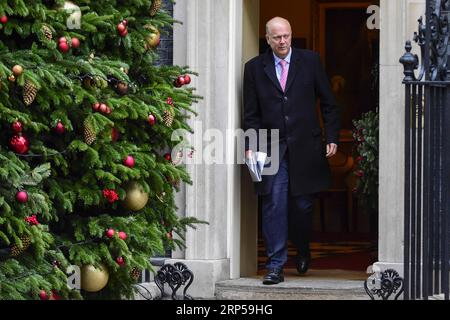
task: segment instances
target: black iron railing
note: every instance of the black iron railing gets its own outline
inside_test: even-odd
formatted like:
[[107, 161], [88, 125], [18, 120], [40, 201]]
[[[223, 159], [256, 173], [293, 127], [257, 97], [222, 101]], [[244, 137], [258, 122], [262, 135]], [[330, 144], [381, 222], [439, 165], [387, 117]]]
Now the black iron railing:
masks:
[[[450, 83], [449, 34], [450, 0], [426, 0], [427, 15], [425, 25], [422, 18], [419, 19], [419, 31], [413, 39], [420, 45], [422, 58], [419, 67], [419, 58], [411, 53], [411, 42], [406, 42], [406, 52], [400, 60], [404, 66], [405, 102], [405, 188], [404, 199], [405, 203], [404, 244], [404, 299], [427, 299], [432, 296], [444, 294], [445, 299], [449, 300], [449, 237], [450, 227], [449, 223], [450, 193]], [[415, 75], [415, 69], [419, 69], [418, 76]]]

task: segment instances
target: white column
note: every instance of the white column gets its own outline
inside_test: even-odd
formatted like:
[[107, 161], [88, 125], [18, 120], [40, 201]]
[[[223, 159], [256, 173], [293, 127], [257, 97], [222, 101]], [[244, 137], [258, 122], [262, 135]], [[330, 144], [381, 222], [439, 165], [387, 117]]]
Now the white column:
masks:
[[380, 43], [380, 125], [379, 216], [379, 262], [375, 264], [376, 270], [381, 269], [393, 268], [403, 275], [404, 221], [404, 138], [405, 124], [404, 101], [403, 68], [398, 59], [405, 53], [405, 42], [412, 39], [413, 32], [417, 30], [417, 23], [413, 23], [419, 18], [420, 12], [424, 12], [424, 6], [425, 0], [381, 0]]
[[217, 138], [223, 137], [213, 142], [218, 146], [223, 145], [224, 150], [216, 150], [218, 155], [222, 153], [225, 157], [217, 159], [221, 163], [188, 165], [187, 169], [193, 182], [193, 186], [186, 186], [186, 216], [192, 216], [208, 222], [210, 225], [199, 225], [196, 230], [189, 229], [186, 235], [185, 263], [194, 273], [195, 278], [190, 294], [196, 297], [212, 297], [214, 293], [214, 286], [217, 281], [239, 277], [240, 202], [240, 167], [228, 162], [236, 158], [235, 142], [233, 138], [234, 130], [240, 127], [240, 97], [242, 53], [241, 45], [242, 37], [242, 0], [178, 0], [174, 8], [175, 18], [183, 21], [183, 25], [176, 28], [175, 33], [174, 61], [178, 64], [186, 64], [193, 70], [199, 73], [199, 77], [194, 77], [192, 84], [196, 89], [195, 93], [203, 97], [194, 107], [199, 115], [189, 121], [195, 132], [191, 140], [197, 148], [194, 157], [198, 158], [203, 156], [204, 147], [212, 146], [212, 141], [206, 139], [205, 132], [209, 129], [216, 129]]

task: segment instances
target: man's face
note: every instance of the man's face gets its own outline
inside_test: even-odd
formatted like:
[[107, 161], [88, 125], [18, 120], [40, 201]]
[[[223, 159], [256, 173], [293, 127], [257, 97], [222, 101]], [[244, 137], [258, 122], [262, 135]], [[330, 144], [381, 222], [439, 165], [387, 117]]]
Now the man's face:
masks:
[[277, 22], [270, 25], [268, 30], [268, 34], [266, 36], [267, 41], [273, 51], [279, 58], [284, 59], [289, 53], [291, 45], [291, 39], [292, 33], [290, 25], [286, 23], [282, 22]]

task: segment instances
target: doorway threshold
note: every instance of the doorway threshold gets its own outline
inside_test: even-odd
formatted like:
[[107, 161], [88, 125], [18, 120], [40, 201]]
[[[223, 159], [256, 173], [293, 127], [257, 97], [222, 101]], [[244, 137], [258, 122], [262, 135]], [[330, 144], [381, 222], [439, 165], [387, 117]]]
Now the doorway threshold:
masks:
[[284, 271], [285, 277], [285, 281], [277, 285], [266, 286], [262, 284], [262, 275], [257, 276], [224, 281], [217, 283], [215, 291], [215, 298], [219, 300], [370, 300], [364, 289], [364, 281], [370, 276], [363, 272], [340, 270], [309, 270], [307, 274], [303, 276], [299, 276], [295, 269], [288, 269]]

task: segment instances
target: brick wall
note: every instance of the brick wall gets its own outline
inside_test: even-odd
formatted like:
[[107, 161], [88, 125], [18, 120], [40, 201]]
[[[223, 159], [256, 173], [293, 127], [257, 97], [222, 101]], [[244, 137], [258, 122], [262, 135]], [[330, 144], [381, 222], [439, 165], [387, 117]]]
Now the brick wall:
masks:
[[[157, 64], [166, 65], [173, 65], [173, 30], [170, 28], [163, 29], [161, 38], [161, 42], [158, 48], [159, 59]], [[163, 7], [165, 11], [167, 11], [173, 18], [173, 4], [171, 0], [164, 0], [163, 3], [164, 3]], [[165, 34], [167, 30], [168, 34]]]

